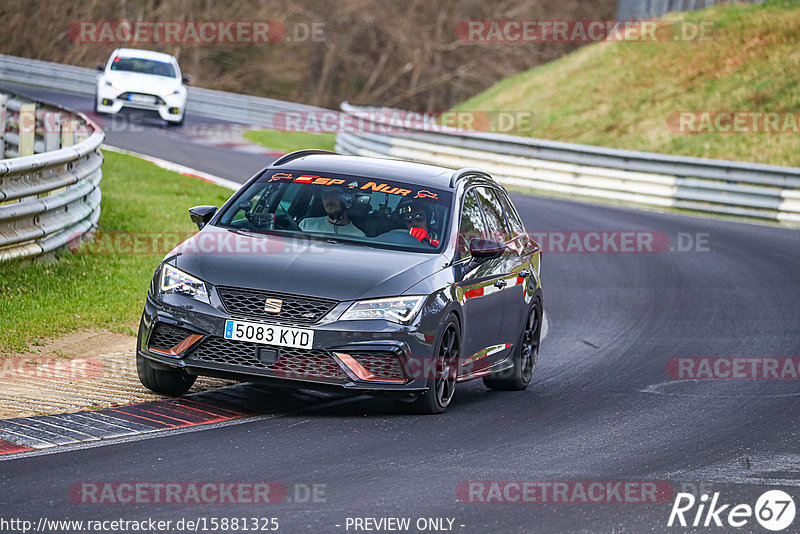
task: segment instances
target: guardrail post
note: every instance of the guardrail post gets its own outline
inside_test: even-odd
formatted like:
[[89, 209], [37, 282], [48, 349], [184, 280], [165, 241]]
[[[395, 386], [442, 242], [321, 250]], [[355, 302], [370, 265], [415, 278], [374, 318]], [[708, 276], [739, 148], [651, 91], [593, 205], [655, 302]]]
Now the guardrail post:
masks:
[[75, 121], [71, 120], [71, 117], [66, 117], [66, 119], [61, 122], [61, 147], [73, 146], [75, 141]]
[[34, 147], [36, 123], [36, 103], [26, 103], [20, 105], [19, 118], [19, 157], [34, 155]]
[[61, 126], [61, 114], [58, 112], [47, 112], [44, 116], [44, 148], [45, 152], [57, 150], [60, 148]]
[[5, 135], [7, 124], [7, 108], [8, 94], [0, 94], [0, 159], [5, 159]]

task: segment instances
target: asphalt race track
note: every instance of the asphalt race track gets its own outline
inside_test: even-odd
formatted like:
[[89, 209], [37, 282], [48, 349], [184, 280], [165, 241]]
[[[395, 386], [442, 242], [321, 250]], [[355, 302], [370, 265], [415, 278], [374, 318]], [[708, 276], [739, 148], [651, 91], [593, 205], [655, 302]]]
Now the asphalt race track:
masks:
[[[720, 503], [753, 505], [767, 488], [795, 492], [800, 485], [800, 382], [791, 379], [674, 380], [666, 370], [670, 358], [800, 357], [800, 233], [787, 229], [517, 195], [513, 198], [530, 232], [654, 232], [671, 240], [662, 252], [561, 252], [545, 249], [542, 274], [545, 307], [551, 324], [530, 389], [516, 393], [489, 392], [479, 381], [459, 384], [453, 404], [443, 416], [403, 416], [390, 402], [363, 398], [308, 401], [230, 424], [211, 425], [192, 431], [154, 434], [144, 439], [105, 442], [100, 446], [58, 448], [53, 452], [0, 460], [0, 508], [4, 517], [90, 520], [276, 517], [280, 532], [354, 532], [348, 518], [408, 517], [413, 528], [418, 518], [450, 518], [455, 532], [726, 532], [733, 528], [666, 528], [674, 498], [658, 503], [472, 503], [456, 490], [466, 481], [667, 481], [676, 492], [719, 492]], [[100, 482], [277, 482], [288, 488], [287, 501], [268, 505], [228, 504], [75, 504], [68, 494], [73, 483]], [[141, 131], [110, 131], [105, 143], [160, 157], [241, 182], [270, 161], [268, 157], [191, 143], [179, 130], [148, 123]], [[26, 92], [81, 110], [89, 109], [91, 99], [30, 89]], [[188, 115], [184, 129], [212, 122]], [[741, 531], [765, 532], [753, 517]], [[305, 496], [314, 484], [322, 492], [315, 501]]]

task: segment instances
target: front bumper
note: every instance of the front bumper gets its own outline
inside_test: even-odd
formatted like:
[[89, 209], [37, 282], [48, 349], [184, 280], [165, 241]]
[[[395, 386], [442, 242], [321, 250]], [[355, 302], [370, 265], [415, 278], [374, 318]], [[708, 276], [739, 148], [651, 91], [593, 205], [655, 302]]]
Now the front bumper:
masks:
[[[385, 321], [337, 321], [338, 317], [351, 303], [340, 303], [318, 322], [311, 325], [298, 325], [230, 315], [214, 307], [183, 296], [169, 295], [148, 296], [140, 324], [137, 353], [150, 361], [173, 368], [182, 368], [191, 374], [229, 378], [246, 381], [260, 381], [289, 387], [331, 389], [359, 392], [396, 394], [400, 396], [413, 395], [428, 389], [428, 375], [433, 376], [433, 346], [438, 319], [421, 313], [415, 324], [405, 326]], [[289, 348], [224, 339], [225, 321], [233, 319], [314, 329], [314, 341], [311, 349]]]
[[[180, 122], [184, 116], [186, 105], [186, 96], [181, 94], [172, 94], [163, 96], [121, 91], [109, 86], [103, 85], [97, 87], [96, 102], [96, 108], [99, 113], [118, 114], [123, 108], [156, 113], [163, 120], [170, 122]], [[132, 100], [138, 97], [151, 97], [153, 103]]]

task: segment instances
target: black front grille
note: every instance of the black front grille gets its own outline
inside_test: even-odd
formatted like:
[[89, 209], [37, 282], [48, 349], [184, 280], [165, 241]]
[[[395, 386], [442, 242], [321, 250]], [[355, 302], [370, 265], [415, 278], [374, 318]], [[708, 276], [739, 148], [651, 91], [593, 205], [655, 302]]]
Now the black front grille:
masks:
[[[318, 321], [336, 305], [337, 301], [332, 300], [273, 292], [227, 287], [218, 287], [222, 301], [227, 311], [233, 315], [248, 317], [256, 317], [303, 324], [311, 324]], [[276, 313], [269, 313], [265, 311], [265, 299], [278, 299], [282, 300], [280, 312]]]
[[158, 322], [155, 327], [149, 341], [149, 346], [162, 349], [170, 349], [181, 342], [192, 333], [184, 329], [165, 323]]
[[379, 378], [398, 379], [405, 379], [406, 377], [400, 361], [396, 355], [389, 353], [366, 353], [362, 354], [352, 354], [352, 357], [357, 361], [368, 371]]
[[[344, 380], [348, 377], [330, 354], [323, 350], [290, 348], [264, 345], [215, 337], [209, 337], [193, 350], [186, 359], [187, 363], [198, 362], [221, 364], [243, 368], [242, 373], [248, 370], [260, 370], [271, 376], [298, 379], [335, 379]], [[257, 347], [278, 351], [278, 359], [271, 363], [262, 362], [257, 357]]]

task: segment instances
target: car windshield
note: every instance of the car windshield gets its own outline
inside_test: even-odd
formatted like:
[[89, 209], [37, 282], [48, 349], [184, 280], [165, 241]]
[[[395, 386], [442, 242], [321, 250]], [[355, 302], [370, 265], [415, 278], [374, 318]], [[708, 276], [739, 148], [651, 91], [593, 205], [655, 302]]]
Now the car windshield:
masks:
[[377, 178], [357, 177], [326, 173], [280, 172], [267, 172], [238, 196], [236, 202], [222, 211], [217, 225], [242, 231], [267, 233], [276, 232], [340, 240], [384, 248], [430, 252], [441, 250], [447, 229], [452, 193], [415, 185]]
[[146, 59], [116, 56], [112, 62], [110, 70], [115, 71], [122, 71], [153, 75], [174, 78], [176, 77], [175, 71], [172, 65], [168, 63]]

